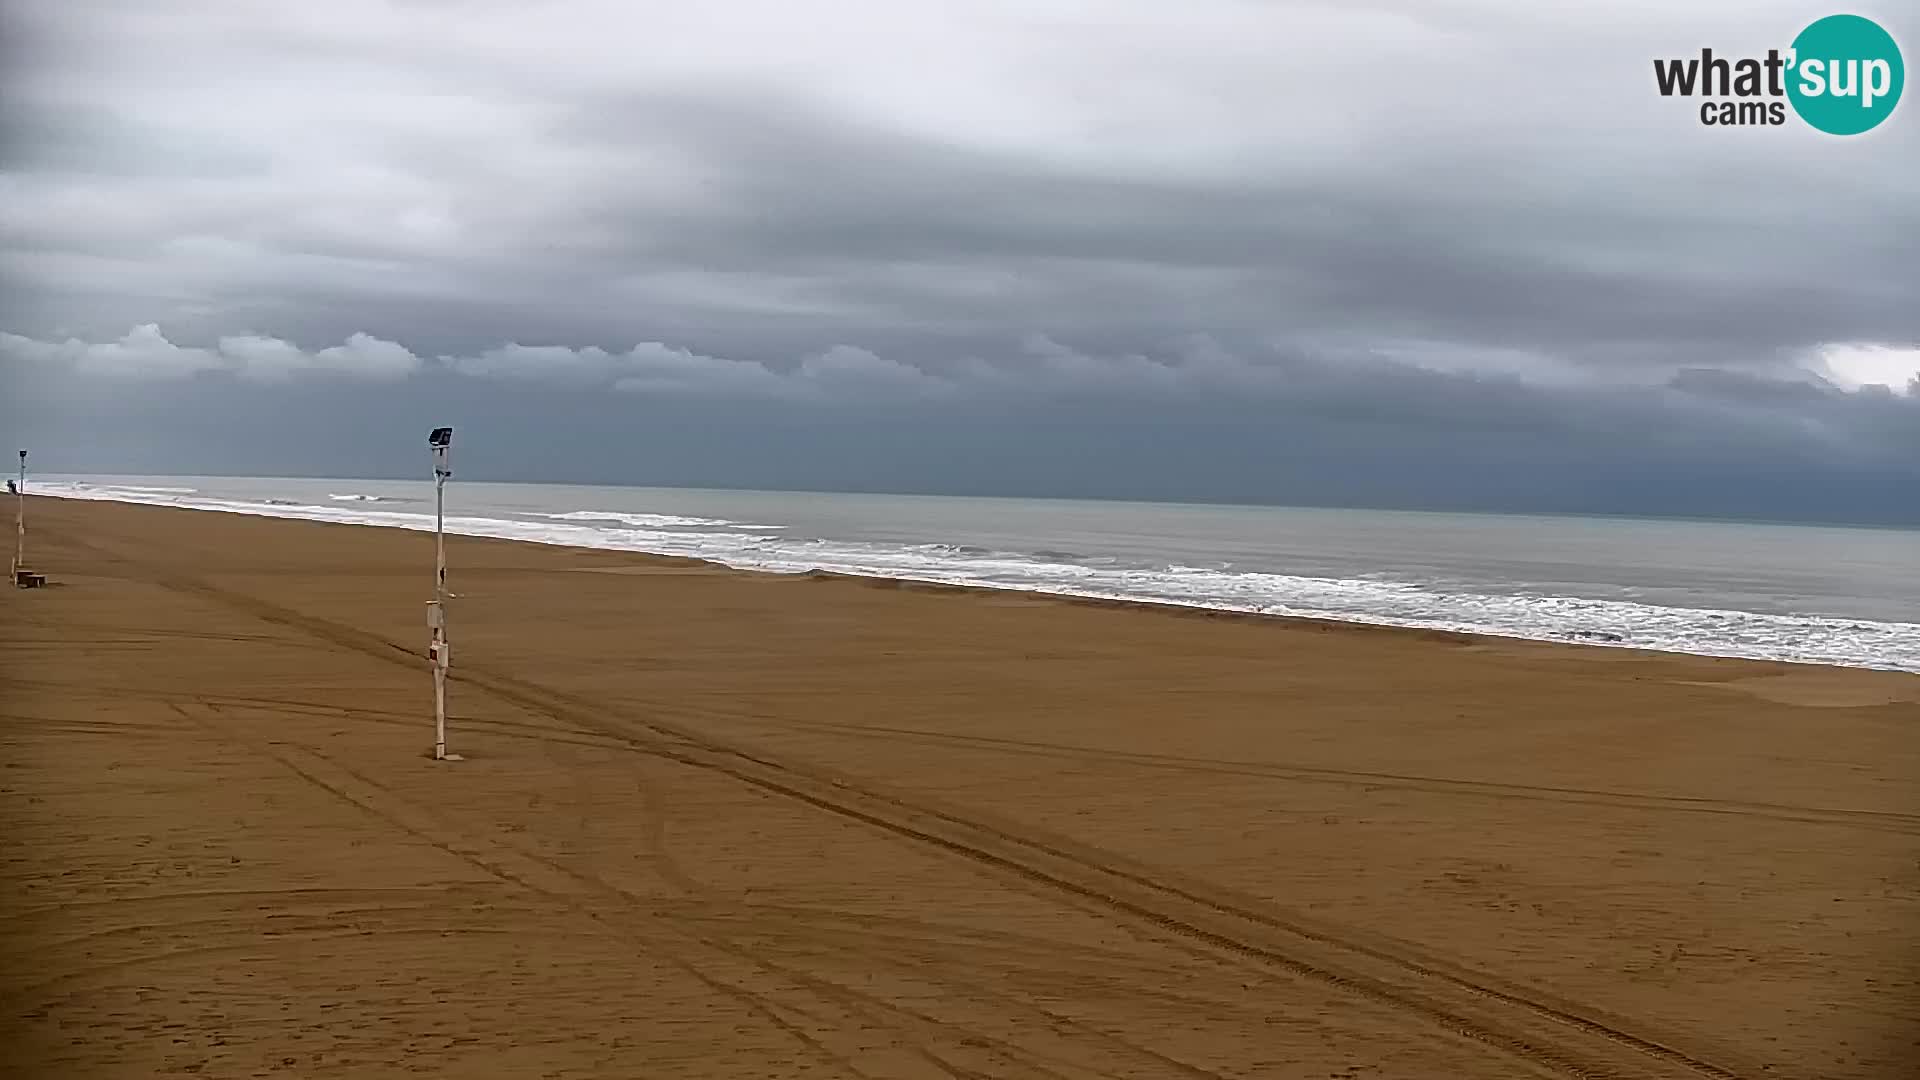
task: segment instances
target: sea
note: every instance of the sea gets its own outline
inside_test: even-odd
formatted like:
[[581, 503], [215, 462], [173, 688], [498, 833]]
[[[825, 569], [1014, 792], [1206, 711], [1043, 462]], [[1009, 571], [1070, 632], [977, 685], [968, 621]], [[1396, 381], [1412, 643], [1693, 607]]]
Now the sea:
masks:
[[[789, 574], [816, 570], [952, 584], [1698, 654], [1920, 672], [1920, 530], [1680, 520], [1005, 498], [707, 490], [455, 481], [444, 491], [448, 532], [550, 544], [685, 556], [749, 570]], [[432, 481], [210, 477], [58, 476], [31, 480], [31, 494], [419, 530], [435, 527]]]

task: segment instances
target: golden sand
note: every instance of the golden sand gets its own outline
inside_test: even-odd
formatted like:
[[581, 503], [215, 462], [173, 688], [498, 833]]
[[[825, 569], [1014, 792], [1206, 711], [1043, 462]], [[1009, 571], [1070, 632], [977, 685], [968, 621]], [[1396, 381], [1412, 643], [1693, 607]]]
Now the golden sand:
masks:
[[1920, 678], [1098, 604], [835, 578], [753, 575], [622, 553], [452, 540], [453, 763], [431, 762], [430, 682], [423, 655], [432, 539], [421, 534], [153, 508], [36, 501], [35, 560], [57, 586], [0, 596], [3, 859], [0, 863], [0, 1072], [19, 1077], [701, 1077], [1912, 1078], [1920, 1048]]

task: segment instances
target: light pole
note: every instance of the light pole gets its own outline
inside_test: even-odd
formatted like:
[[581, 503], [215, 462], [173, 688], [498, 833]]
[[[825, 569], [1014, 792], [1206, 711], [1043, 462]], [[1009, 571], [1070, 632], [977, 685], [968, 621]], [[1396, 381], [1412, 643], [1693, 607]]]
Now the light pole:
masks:
[[25, 500], [28, 451], [21, 448], [18, 452], [19, 466], [19, 478], [15, 487], [16, 501], [16, 553], [13, 561], [12, 576], [16, 585], [21, 584], [20, 574], [25, 568], [24, 548], [25, 540]]
[[446, 577], [443, 504], [445, 482], [452, 475], [447, 460], [453, 430], [449, 427], [439, 427], [430, 432], [429, 441], [435, 487], [435, 515], [436, 525], [434, 599], [428, 603], [428, 624], [431, 636], [429, 656], [434, 680], [435, 712], [435, 741], [433, 754], [434, 760], [460, 760], [459, 755], [449, 755], [446, 746], [446, 721], [445, 688], [449, 659], [444, 602], [447, 596], [445, 587]]

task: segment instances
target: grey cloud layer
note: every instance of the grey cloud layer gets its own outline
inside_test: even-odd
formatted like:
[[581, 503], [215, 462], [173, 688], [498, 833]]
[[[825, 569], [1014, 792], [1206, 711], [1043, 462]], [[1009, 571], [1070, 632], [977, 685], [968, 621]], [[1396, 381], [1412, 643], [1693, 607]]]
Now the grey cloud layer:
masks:
[[708, 16], [665, 5], [555, 4], [532, 14], [494, 3], [167, 6], [86, 0], [6, 8], [20, 70], [8, 78], [3, 324], [23, 333], [93, 333], [154, 321], [208, 337], [251, 325], [284, 336], [340, 338], [357, 329], [439, 350], [528, 337], [605, 342], [668, 335], [716, 350], [928, 336], [968, 340], [1034, 333], [1121, 339], [1186, 332], [1312, 340], [1404, 336], [1543, 351], [1573, 362], [1764, 364], [1823, 343], [1920, 341], [1913, 262], [1920, 245], [1920, 124], [1837, 145], [1796, 130], [1712, 132], [1651, 92], [1649, 58], [1717, 42], [1760, 46], [1797, 29], [1797, 5], [1696, 5], [1689, 11], [1536, 18], [1521, 4], [1161, 5], [828, 4], [802, 19], [774, 4], [725, 3]]

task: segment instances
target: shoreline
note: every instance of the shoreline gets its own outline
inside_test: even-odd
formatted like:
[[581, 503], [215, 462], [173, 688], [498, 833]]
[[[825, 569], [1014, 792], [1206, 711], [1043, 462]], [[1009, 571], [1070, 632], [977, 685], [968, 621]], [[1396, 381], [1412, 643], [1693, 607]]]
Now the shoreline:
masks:
[[[901, 573], [828, 569], [785, 570], [732, 563], [719, 558], [657, 552], [636, 548], [604, 547], [522, 536], [506, 536], [460, 531], [450, 526], [446, 535], [583, 551], [618, 551], [655, 558], [685, 560], [740, 573], [785, 576], [833, 576], [868, 582], [898, 582], [931, 589], [950, 589], [1034, 596], [1094, 605], [1117, 605], [1263, 620], [1285, 620], [1314, 626], [1364, 628], [1436, 635], [1438, 639], [1490, 645], [1521, 644], [1599, 648], [1626, 652], [1787, 665], [1793, 668], [1839, 669], [1899, 674], [1920, 674], [1920, 658], [1910, 667], [1893, 662], [1849, 664], [1822, 660], [1753, 655], [1749, 652], [1691, 650], [1604, 639], [1605, 631], [1594, 631], [1592, 637], [1539, 635], [1376, 617], [1344, 617], [1336, 613], [1301, 614], [1255, 610], [1202, 601], [1123, 596], [1061, 587], [1010, 585], [984, 581], [961, 582]], [[58, 494], [32, 496], [81, 503], [103, 503], [410, 532], [432, 531], [412, 524], [330, 521], [303, 512], [330, 508], [302, 503], [285, 507], [263, 504], [253, 508], [172, 505], [164, 503]], [[1916, 623], [1879, 624], [1873, 620], [1807, 615], [1778, 616], [1738, 609], [1692, 608], [1687, 610], [1709, 615], [1783, 617], [1828, 623], [1920, 626]], [[479, 518], [502, 524], [521, 524], [509, 518]]]

